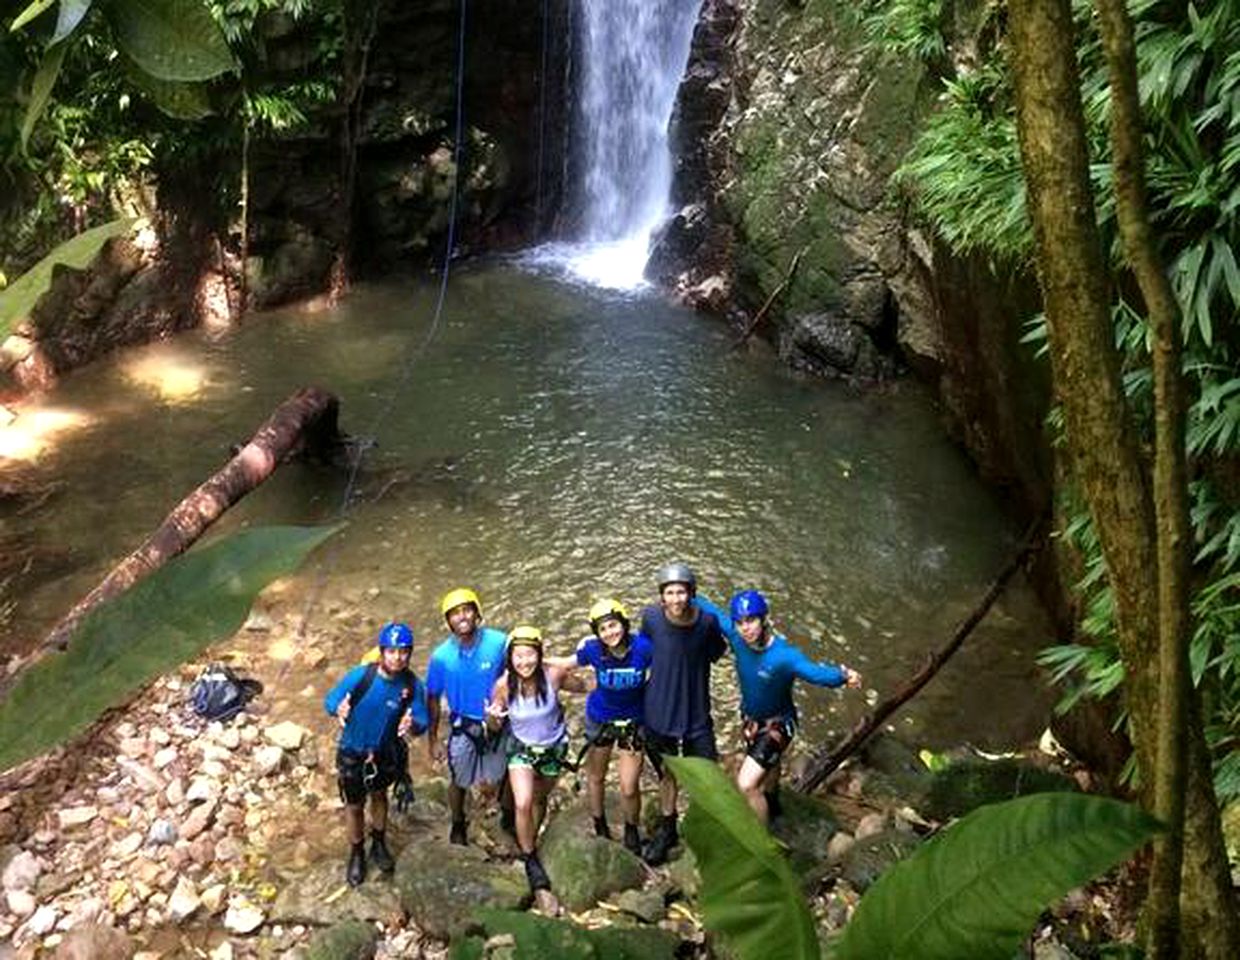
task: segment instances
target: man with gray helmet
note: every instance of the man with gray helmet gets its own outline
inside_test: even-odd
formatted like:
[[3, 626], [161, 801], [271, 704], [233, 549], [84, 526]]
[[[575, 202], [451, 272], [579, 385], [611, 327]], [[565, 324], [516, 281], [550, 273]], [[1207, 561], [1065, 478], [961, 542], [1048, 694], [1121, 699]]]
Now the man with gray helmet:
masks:
[[661, 760], [666, 754], [718, 759], [711, 712], [709, 682], [711, 665], [727, 652], [727, 642], [716, 615], [696, 605], [696, 576], [685, 563], [670, 563], [656, 573], [660, 602], [642, 610], [642, 631], [651, 639], [653, 654], [644, 707], [647, 752], [660, 779], [661, 823], [643, 853], [648, 864], [663, 864], [678, 838], [676, 809], [678, 789], [674, 778]]

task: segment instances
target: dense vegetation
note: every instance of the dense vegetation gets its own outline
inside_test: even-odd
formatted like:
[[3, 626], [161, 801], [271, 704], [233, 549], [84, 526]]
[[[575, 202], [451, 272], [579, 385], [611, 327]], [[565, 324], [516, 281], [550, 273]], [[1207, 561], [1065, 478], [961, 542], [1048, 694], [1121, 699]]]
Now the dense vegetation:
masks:
[[[1129, 5], [1135, 20], [1151, 207], [1155, 229], [1184, 318], [1184, 370], [1189, 392], [1188, 436], [1195, 543], [1193, 675], [1206, 700], [1208, 733], [1216, 754], [1217, 788], [1222, 801], [1240, 797], [1240, 503], [1236, 469], [1240, 452], [1240, 380], [1235, 363], [1240, 336], [1235, 320], [1240, 309], [1240, 176], [1240, 10], [1228, 2], [1192, 4], [1170, 0], [1140, 0]], [[1032, 237], [1027, 216], [1001, 7], [979, 5], [976, 21], [966, 25], [968, 51], [949, 21], [949, 7], [940, 0], [898, 0], [874, 5], [867, 22], [875, 41], [894, 52], [914, 53], [943, 78], [942, 104], [899, 173], [922, 214], [957, 251], [983, 253], [1004, 269], [1032, 272]], [[1109, 95], [1101, 45], [1089, 3], [1074, 5], [1082, 41], [1078, 46], [1100, 223], [1111, 256], [1115, 339], [1123, 353], [1125, 386], [1137, 431], [1147, 449], [1152, 435], [1152, 386], [1148, 329], [1135, 285], [1124, 271], [1111, 189], [1107, 137]], [[1049, 649], [1044, 659], [1068, 686], [1065, 708], [1084, 696], [1105, 697], [1120, 688], [1125, 674], [1116, 649], [1113, 603], [1097, 538], [1077, 490], [1069, 484], [1061, 492], [1066, 537], [1083, 557], [1081, 628], [1088, 641]], [[1026, 340], [1037, 350], [1045, 340], [1044, 320], [1037, 316], [1030, 323]], [[1057, 435], [1063, 424], [1054, 411], [1048, 426]]]

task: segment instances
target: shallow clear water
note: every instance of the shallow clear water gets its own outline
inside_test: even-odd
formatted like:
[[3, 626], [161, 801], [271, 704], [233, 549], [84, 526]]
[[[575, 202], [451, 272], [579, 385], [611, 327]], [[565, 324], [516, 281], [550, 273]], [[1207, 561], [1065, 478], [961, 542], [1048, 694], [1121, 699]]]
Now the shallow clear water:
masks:
[[[436, 599], [460, 582], [478, 587], [493, 624], [541, 624], [564, 653], [581, 634], [590, 600], [612, 593], [634, 608], [653, 597], [652, 571], [671, 558], [693, 563], [707, 592], [720, 601], [744, 585], [767, 591], [780, 626], [817, 656], [849, 662], [882, 694], [904, 680], [972, 607], [1013, 547], [1015, 532], [940, 428], [928, 399], [912, 385], [868, 393], [797, 378], [764, 352], [731, 354], [728, 328], [646, 296], [614, 296], [495, 263], [454, 271], [443, 319], [423, 353], [436, 291], [431, 282], [362, 287], [334, 312], [271, 312], [215, 338], [200, 332], [116, 356], [67, 378], [41, 406], [89, 421], [58, 436], [36, 467], [64, 486], [39, 509], [0, 517], [6, 528], [36, 550], [33, 568], [9, 588], [19, 604], [4, 649], [28, 648], [120, 556], [137, 544], [181, 497], [217, 469], [278, 403], [299, 386], [317, 382], [340, 395], [344, 430], [378, 437], [360, 476], [348, 526], [299, 577], [287, 601], [308, 616], [308, 633], [331, 633], [343, 648], [362, 650], [377, 622], [407, 618], [418, 632], [418, 662], [440, 629]], [[962, 651], [896, 723], [919, 743], [1005, 744], [1038, 733], [1049, 701], [1032, 661], [1049, 628], [1022, 585], [1008, 592]], [[216, 525], [322, 521], [340, 512], [345, 478], [322, 468], [287, 466]], [[865, 706], [862, 695], [804, 689], [800, 695], [809, 740], [851, 721]], [[735, 699], [727, 663], [715, 672], [725, 715]]]

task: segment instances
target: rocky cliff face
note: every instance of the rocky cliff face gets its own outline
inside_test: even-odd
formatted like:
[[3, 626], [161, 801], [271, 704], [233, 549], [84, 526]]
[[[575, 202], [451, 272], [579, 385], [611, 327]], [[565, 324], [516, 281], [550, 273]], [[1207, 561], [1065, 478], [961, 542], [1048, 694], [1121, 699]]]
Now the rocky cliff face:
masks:
[[912, 368], [937, 389], [953, 433], [966, 445], [989, 480], [1009, 487], [1026, 513], [1047, 502], [1050, 459], [1039, 454], [1044, 399], [1030, 358], [1018, 342], [1023, 320], [1037, 307], [1032, 280], [997, 277], [982, 263], [960, 261], [915, 225], [891, 178], [935, 100], [937, 84], [916, 64], [883, 57], [868, 48], [853, 9], [838, 0], [706, 0], [671, 129], [678, 160], [673, 198], [677, 212], [659, 239], [649, 274], [694, 305], [717, 311], [731, 303], [737, 324], [754, 323], [792, 366], [823, 376], [876, 381]]

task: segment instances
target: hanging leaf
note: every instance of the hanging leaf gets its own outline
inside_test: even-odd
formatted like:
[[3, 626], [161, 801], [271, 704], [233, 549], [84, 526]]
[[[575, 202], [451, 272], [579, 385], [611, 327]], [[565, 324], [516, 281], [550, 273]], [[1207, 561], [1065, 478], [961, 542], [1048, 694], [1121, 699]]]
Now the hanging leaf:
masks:
[[119, 47], [145, 71], [160, 80], [187, 82], [205, 81], [237, 67], [222, 32], [202, 0], [109, 0], [106, 11]]
[[915, 852], [911, 857], [887, 870], [866, 894], [831, 955], [834, 960], [1009, 960], [1049, 903], [1124, 859], [1162, 828], [1138, 807], [1101, 797], [1066, 793], [1033, 795], [980, 808]]
[[62, 40], [71, 34], [82, 20], [91, 7], [92, 0], [60, 0], [57, 25], [55, 32], [50, 42], [54, 44]]
[[799, 882], [781, 851], [731, 781], [716, 764], [703, 759], [669, 757], [665, 760], [692, 802], [684, 821], [684, 835], [698, 862], [702, 880], [701, 904], [706, 927], [723, 935], [742, 960], [776, 957], [786, 960], [816, 960], [822, 955], [814, 924]]
[[50, 7], [56, 0], [34, 0], [17, 17], [10, 26], [10, 31], [16, 31], [35, 19]]
[[77, 269], [83, 269], [92, 261], [105, 242], [112, 237], [128, 232], [136, 222], [136, 218], [121, 218], [83, 232], [56, 247], [29, 270], [0, 291], [0, 342], [8, 335], [13, 322], [27, 316], [39, 298], [50, 287], [54, 265], [61, 264]]
[[0, 707], [0, 771], [49, 749], [86, 729], [103, 711], [118, 704], [147, 681], [198, 655], [205, 646], [240, 629], [256, 594], [270, 582], [295, 570], [307, 554], [339, 528], [333, 527], [270, 527], [247, 529], [176, 558], [116, 598], [86, 616], [64, 653], [48, 655], [25, 671]]
[[176, 119], [187, 120], [199, 120], [214, 113], [212, 108], [206, 84], [175, 82], [161, 80], [143, 70], [129, 58], [125, 56], [126, 76], [163, 113]]
[[26, 150], [29, 138], [35, 124], [46, 108], [62, 65], [68, 44], [60, 43], [48, 47], [32, 82], [30, 99], [22, 125], [20, 135], [22, 150]]

